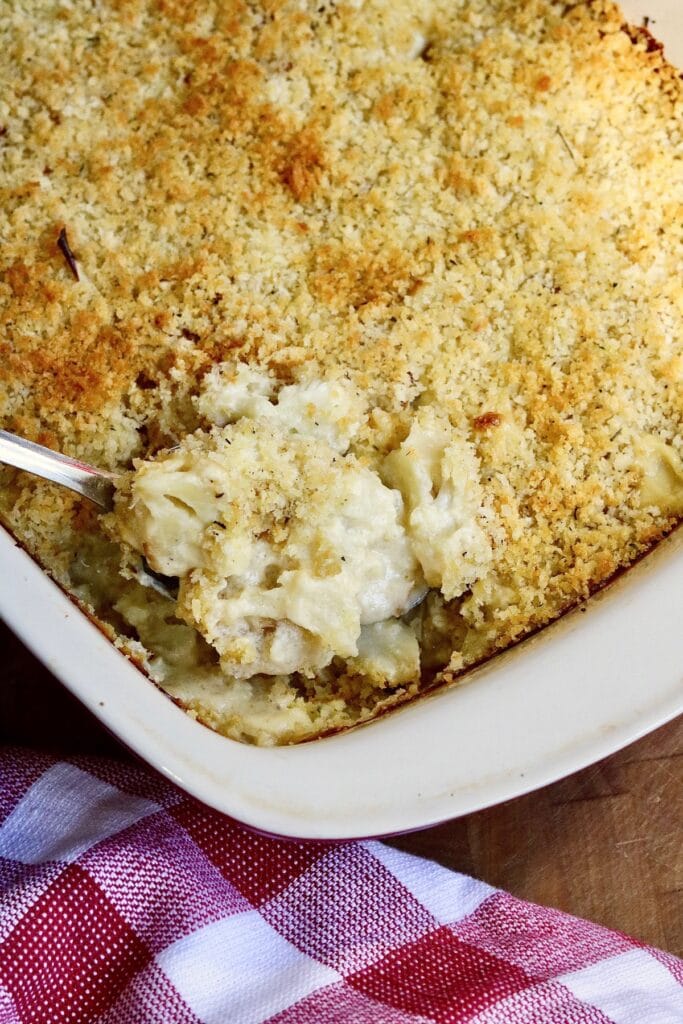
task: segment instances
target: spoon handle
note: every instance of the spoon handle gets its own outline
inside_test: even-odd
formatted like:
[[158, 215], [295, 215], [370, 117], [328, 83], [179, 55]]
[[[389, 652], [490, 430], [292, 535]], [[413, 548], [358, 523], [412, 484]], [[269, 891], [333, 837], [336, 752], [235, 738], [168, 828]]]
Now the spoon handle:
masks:
[[89, 465], [2, 430], [0, 430], [0, 463], [24, 470], [62, 485], [80, 494], [107, 511], [112, 508], [115, 475], [95, 468]]

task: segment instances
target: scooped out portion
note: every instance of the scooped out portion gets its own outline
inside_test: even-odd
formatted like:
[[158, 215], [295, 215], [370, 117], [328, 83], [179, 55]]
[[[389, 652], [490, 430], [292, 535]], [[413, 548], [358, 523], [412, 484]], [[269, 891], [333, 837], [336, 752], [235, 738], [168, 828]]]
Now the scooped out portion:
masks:
[[490, 546], [478, 520], [475, 461], [466, 443], [456, 445], [434, 411], [422, 411], [402, 445], [372, 469], [345, 450], [364, 413], [352, 388], [344, 383], [319, 382], [282, 389], [275, 404], [267, 394], [267, 381], [245, 368], [230, 380], [210, 379], [198, 404], [220, 424], [186, 436], [178, 446], [142, 462], [122, 478], [113, 513], [104, 522], [110, 534], [124, 546], [124, 574], [132, 574], [141, 554], [154, 571], [180, 579], [176, 615], [197, 630], [217, 653], [222, 671], [234, 679], [299, 674], [310, 678], [340, 658], [348, 669], [386, 686], [420, 678], [420, 646], [408, 615], [433, 587], [450, 599], [470, 585], [490, 558]]
[[196, 628], [219, 653], [222, 669], [239, 678], [263, 674], [315, 673], [337, 657], [357, 657], [361, 627], [400, 616], [425, 593], [422, 574], [402, 524], [403, 504], [400, 493], [385, 486], [377, 476], [351, 456], [340, 456], [326, 442], [290, 433], [269, 422], [243, 419], [239, 423], [188, 436], [178, 449], [139, 464], [118, 496], [112, 527], [131, 548], [143, 554], [154, 571], [179, 578], [178, 615]]

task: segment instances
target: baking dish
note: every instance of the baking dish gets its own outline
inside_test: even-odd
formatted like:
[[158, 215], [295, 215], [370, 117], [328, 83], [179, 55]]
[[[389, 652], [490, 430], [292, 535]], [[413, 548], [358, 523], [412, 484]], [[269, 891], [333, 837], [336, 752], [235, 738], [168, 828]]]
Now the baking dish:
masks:
[[[7, 536], [0, 537], [0, 570], [7, 582], [0, 597], [0, 612], [33, 649], [89, 708], [134, 750], [202, 800], [255, 827], [285, 835], [341, 838], [416, 828], [516, 795], [600, 757], [674, 715], [683, 706], [680, 665], [681, 552], [679, 538], [672, 538], [589, 605], [588, 615], [577, 611], [532, 640], [468, 676], [465, 684], [418, 702], [365, 728], [296, 748], [266, 750], [244, 747], [211, 733], [187, 717], [125, 660]], [[671, 59], [683, 62], [683, 12], [670, 0], [647, 6], [654, 33], [665, 40]], [[626, 13], [636, 23], [643, 12], [630, 3]]]
[[261, 831], [300, 838], [342, 839], [418, 829], [527, 792], [605, 756], [683, 711], [683, 632], [679, 626], [683, 599], [683, 530], [679, 530], [589, 602], [520, 645], [469, 674], [462, 685], [439, 691], [356, 730], [297, 746], [272, 748], [250, 747], [219, 736], [184, 714], [119, 652], [4, 531], [0, 531], [0, 613], [27, 644], [103, 724], [164, 775], [207, 804]]

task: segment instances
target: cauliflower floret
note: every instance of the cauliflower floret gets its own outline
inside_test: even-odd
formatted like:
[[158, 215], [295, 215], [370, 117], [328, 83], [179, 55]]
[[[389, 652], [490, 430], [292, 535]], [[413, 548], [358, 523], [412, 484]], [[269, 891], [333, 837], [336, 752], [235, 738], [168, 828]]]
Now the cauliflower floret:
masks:
[[252, 418], [268, 417], [274, 409], [270, 399], [275, 389], [275, 383], [265, 371], [253, 368], [243, 363], [222, 363], [213, 367], [204, 379], [200, 393], [195, 404], [200, 415], [210, 423], [221, 426], [234, 422], [244, 416]]
[[401, 491], [407, 510], [407, 530], [413, 550], [421, 566], [428, 586], [441, 590], [447, 601], [457, 597], [485, 572], [492, 559], [491, 543], [482, 525], [482, 496], [477, 458], [471, 445], [464, 440], [454, 439], [450, 424], [433, 409], [425, 407], [418, 411], [408, 436], [398, 449], [385, 458], [382, 474], [385, 482]]
[[673, 447], [650, 435], [644, 435], [635, 446], [642, 469], [641, 502], [644, 507], [653, 506], [665, 514], [676, 515], [683, 513], [683, 463]]
[[323, 440], [337, 452], [347, 452], [351, 441], [362, 425], [367, 409], [367, 401], [348, 380], [326, 381], [314, 381], [283, 386], [275, 396], [275, 382], [263, 371], [240, 364], [223, 363], [213, 368], [206, 377], [196, 403], [200, 415], [210, 423], [222, 426], [236, 421], [242, 417], [272, 421], [283, 429]]
[[295, 384], [284, 387], [279, 394], [275, 414], [278, 423], [295, 432], [324, 440], [337, 451], [346, 453], [352, 439], [360, 429], [367, 411], [367, 400], [346, 381], [316, 381], [308, 384]]

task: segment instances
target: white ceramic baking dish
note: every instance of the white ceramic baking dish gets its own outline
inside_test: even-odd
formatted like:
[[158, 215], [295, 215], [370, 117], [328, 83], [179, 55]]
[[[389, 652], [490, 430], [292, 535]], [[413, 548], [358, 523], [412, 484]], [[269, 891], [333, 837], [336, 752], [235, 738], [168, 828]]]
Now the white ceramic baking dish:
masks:
[[[206, 803], [257, 829], [286, 836], [338, 839], [383, 834], [424, 827], [532, 790], [613, 752], [683, 711], [683, 533], [681, 529], [602, 593], [532, 639], [468, 675], [463, 685], [440, 691], [354, 731], [295, 747], [258, 750], [221, 737], [189, 718], [122, 656], [4, 531], [0, 530], [0, 614], [65, 685], [123, 742], [170, 779]], [[655, 34], [666, 42], [670, 58], [683, 66], [683, 4], [676, 0], [651, 0], [643, 12], [640, 0], [624, 4], [630, 19], [637, 23], [647, 12]]]
[[134, 751], [183, 788], [219, 810], [258, 829], [287, 836], [339, 839], [421, 828], [526, 792], [601, 758], [683, 711], [683, 530], [679, 531], [598, 596], [533, 638], [470, 674], [465, 684], [437, 692], [354, 731], [293, 747], [265, 749], [246, 746], [219, 736], [187, 716], [125, 659], [3, 530], [0, 534], [0, 614], [73, 694]]

